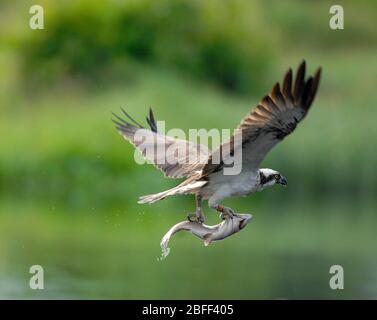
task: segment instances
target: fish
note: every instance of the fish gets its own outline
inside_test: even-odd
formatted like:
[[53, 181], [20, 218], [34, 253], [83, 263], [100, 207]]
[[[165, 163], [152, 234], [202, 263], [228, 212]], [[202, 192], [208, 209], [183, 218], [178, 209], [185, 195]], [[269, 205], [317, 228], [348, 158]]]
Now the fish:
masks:
[[169, 229], [169, 230], [163, 237], [160, 243], [160, 246], [162, 250], [161, 260], [166, 258], [170, 254], [169, 242], [172, 236], [176, 233], [182, 231], [187, 231], [191, 233], [195, 236], [203, 240], [205, 246], [207, 246], [214, 241], [222, 240], [240, 231], [252, 220], [253, 216], [250, 214], [233, 213], [232, 216], [227, 216], [221, 223], [212, 226], [203, 224], [195, 221], [190, 221], [186, 220], [178, 223]]

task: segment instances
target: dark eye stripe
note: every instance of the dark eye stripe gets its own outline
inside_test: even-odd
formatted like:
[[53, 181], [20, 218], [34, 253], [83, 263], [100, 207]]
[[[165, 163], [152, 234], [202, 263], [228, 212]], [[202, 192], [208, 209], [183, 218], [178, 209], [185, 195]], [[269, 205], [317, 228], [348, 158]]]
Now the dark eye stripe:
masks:
[[260, 176], [261, 180], [261, 184], [263, 184], [263, 185], [273, 180], [281, 178], [280, 177], [280, 176], [276, 174], [272, 174], [266, 177], [261, 171]]

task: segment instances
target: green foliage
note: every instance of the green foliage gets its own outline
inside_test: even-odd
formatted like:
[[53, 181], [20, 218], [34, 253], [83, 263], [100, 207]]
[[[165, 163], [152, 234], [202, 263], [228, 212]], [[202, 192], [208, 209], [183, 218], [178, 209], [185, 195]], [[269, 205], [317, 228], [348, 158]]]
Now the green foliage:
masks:
[[[59, 199], [69, 207], [85, 207], [91, 201], [104, 208], [119, 204], [142, 210], [136, 203], [138, 196], [171, 187], [177, 182], [164, 177], [151, 166], [141, 166], [134, 164], [134, 149], [118, 135], [110, 120], [111, 110], [116, 112], [121, 104], [136, 118], [142, 121], [146, 114], [148, 104], [154, 107], [157, 119], [167, 120], [167, 128], [234, 128], [242, 117], [255, 105], [258, 99], [230, 97], [218, 91], [197, 84], [173, 73], [149, 67], [139, 69], [138, 73], [144, 76], [133, 85], [128, 85], [126, 91], [120, 84], [100, 91], [76, 92], [72, 90], [67, 98], [65, 88], [48, 96], [42, 95], [33, 99], [23, 98], [16, 106], [17, 112], [12, 108], [4, 110], [0, 128], [0, 135], [7, 136], [7, 142], [2, 145], [3, 155], [0, 159], [1, 180], [0, 189], [3, 193], [16, 193], [21, 184], [23, 191], [22, 196], [32, 198]], [[377, 190], [377, 178], [373, 173], [373, 165], [377, 160], [377, 151], [373, 144], [365, 144], [369, 137], [377, 134], [374, 123], [376, 99], [368, 94], [374, 89], [373, 75], [377, 72], [377, 64], [371, 62], [373, 53], [360, 55], [361, 61], [356, 67], [352, 65], [352, 56], [341, 59], [330, 55], [321, 58], [324, 74], [318, 97], [308, 117], [292, 136], [275, 148], [262, 165], [278, 169], [292, 181], [285, 191], [270, 191], [277, 204], [293, 202], [298, 196], [309, 201], [318, 200], [346, 199], [363, 206]], [[190, 199], [180, 198], [166, 200], [168, 206], [178, 203], [185, 207], [191, 207]], [[253, 203], [269, 197], [267, 192], [253, 196]], [[250, 202], [248, 198], [235, 200], [237, 204]], [[355, 130], [355, 124], [363, 123], [363, 130]], [[363, 112], [354, 112], [355, 106], [362, 106]], [[359, 84], [355, 91], [355, 83]], [[368, 153], [368, 157], [360, 156]]]
[[[263, 2], [263, 8], [269, 12], [269, 19], [279, 30], [281, 40], [291, 46], [296, 47], [308, 47], [318, 50], [335, 50], [346, 49], [351, 46], [365, 48], [377, 44], [377, 31], [375, 23], [377, 19], [377, 8], [376, 1], [372, 0], [363, 0], [356, 3], [351, 0], [343, 0], [332, 3], [326, 0], [308, 1], [291, 0], [283, 1], [274, 1], [268, 0]], [[331, 15], [329, 12], [330, 7], [335, 4], [343, 6], [344, 12], [344, 17], [345, 29], [336, 31], [329, 28], [329, 22]]]
[[[114, 67], [114, 61], [121, 61], [126, 64], [129, 59], [162, 65], [180, 70], [191, 76], [209, 81], [231, 91], [246, 93], [254, 92], [264, 84], [265, 76], [273, 57], [272, 35], [266, 24], [252, 20], [246, 12], [259, 12], [259, 5], [240, 1], [233, 2], [188, 0], [163, 1], [141, 0], [143, 1], [107, 2], [95, 2], [91, 1], [67, 2], [46, 9], [47, 21], [46, 32], [35, 33], [21, 44], [22, 56], [28, 74], [50, 81], [63, 76], [90, 78], [95, 81], [106, 69]], [[270, 41], [262, 35], [268, 33]], [[38, 68], [43, 63], [43, 69]]]

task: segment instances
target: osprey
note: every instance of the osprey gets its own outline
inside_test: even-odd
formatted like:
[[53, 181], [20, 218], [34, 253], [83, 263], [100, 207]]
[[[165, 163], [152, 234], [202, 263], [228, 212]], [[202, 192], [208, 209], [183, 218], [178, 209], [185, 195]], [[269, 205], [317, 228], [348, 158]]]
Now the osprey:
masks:
[[[262, 190], [277, 184], [287, 186], [287, 180], [276, 170], [259, 168], [260, 164], [270, 150], [287, 136], [294, 131], [297, 125], [307, 114], [317, 92], [321, 75], [321, 68], [318, 68], [314, 75], [305, 80], [305, 60], [299, 65], [294, 84], [292, 77], [292, 68], [287, 71], [281, 86], [277, 82], [273, 87], [271, 92], [242, 120], [237, 129], [241, 136], [241, 143], [235, 144], [235, 135], [211, 153], [203, 146], [186, 140], [169, 137], [158, 132], [155, 119], [151, 110], [147, 119], [150, 129], [145, 128], [137, 122], [122, 109], [129, 122], [114, 114], [114, 122], [121, 135], [141, 151], [146, 159], [150, 161], [168, 177], [175, 178], [188, 178], [174, 188], [155, 194], [140, 197], [139, 203], [152, 203], [162, 200], [169, 196], [183, 194], [194, 194], [196, 199], [196, 212], [188, 215], [190, 221], [204, 222], [204, 216], [202, 210], [202, 200], [208, 200], [209, 207], [219, 212], [222, 219], [231, 217], [235, 214], [231, 208], [225, 207], [220, 203], [228, 197], [245, 196]], [[145, 137], [152, 137], [152, 147], [175, 145], [185, 149], [186, 153], [175, 164], [164, 160], [169, 156], [165, 153], [155, 152], [151, 154], [142, 150], [141, 145], [146, 141], [136, 137], [140, 130]], [[238, 147], [242, 149], [241, 170], [237, 175], [225, 175], [224, 171], [228, 166], [225, 160], [236, 152]], [[197, 155], [194, 161], [189, 161], [191, 155]], [[228, 149], [227, 154], [221, 151]], [[215, 162], [214, 158], [221, 159]]]

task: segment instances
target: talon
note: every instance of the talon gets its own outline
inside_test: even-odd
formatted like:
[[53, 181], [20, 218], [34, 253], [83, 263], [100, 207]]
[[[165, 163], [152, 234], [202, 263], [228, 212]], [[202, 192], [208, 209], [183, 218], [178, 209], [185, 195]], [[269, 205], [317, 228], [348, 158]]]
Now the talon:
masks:
[[196, 222], [202, 224], [204, 221], [204, 217], [201, 215], [199, 215], [195, 213], [189, 213], [187, 216], [188, 221], [192, 222]]

